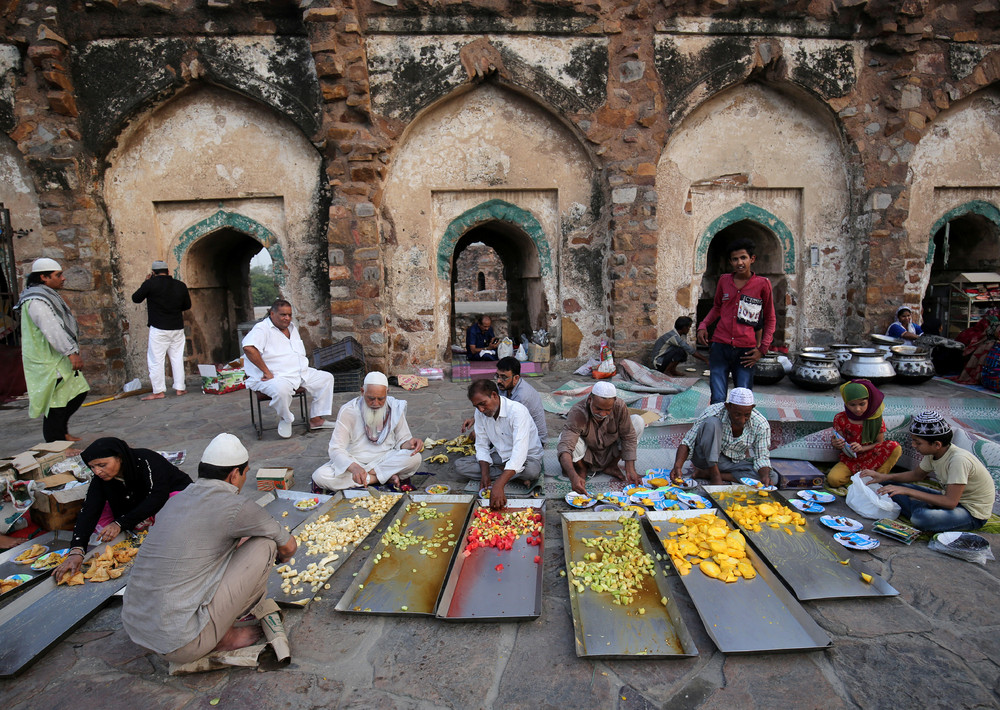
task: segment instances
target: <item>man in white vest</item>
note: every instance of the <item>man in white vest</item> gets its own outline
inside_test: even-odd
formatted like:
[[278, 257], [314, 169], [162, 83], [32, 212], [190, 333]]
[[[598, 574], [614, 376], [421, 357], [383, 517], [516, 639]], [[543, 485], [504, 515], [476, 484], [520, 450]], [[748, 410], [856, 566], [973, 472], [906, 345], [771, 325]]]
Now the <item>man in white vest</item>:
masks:
[[387, 395], [388, 381], [382, 372], [370, 372], [364, 379], [361, 395], [346, 403], [340, 408], [329, 446], [330, 461], [317, 469], [312, 475], [314, 487], [334, 491], [353, 487], [387, 483], [399, 487], [417, 471], [422, 460], [423, 440], [412, 436], [406, 420], [407, 402]]

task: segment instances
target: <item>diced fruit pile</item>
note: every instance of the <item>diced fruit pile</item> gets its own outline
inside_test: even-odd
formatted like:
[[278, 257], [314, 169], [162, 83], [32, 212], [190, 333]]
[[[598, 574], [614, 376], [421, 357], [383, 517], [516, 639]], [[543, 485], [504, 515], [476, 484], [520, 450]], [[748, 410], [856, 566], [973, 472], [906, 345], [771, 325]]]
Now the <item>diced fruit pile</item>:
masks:
[[735, 494], [731, 496], [735, 503], [727, 510], [727, 514], [736, 522], [747, 530], [755, 532], [759, 532], [764, 524], [776, 529], [783, 529], [789, 535], [793, 534], [793, 527], [796, 532], [804, 532], [806, 521], [804, 515], [777, 502], [756, 502], [769, 496], [766, 491], [759, 491], [754, 494]]
[[741, 533], [731, 529], [716, 515], [702, 515], [695, 518], [674, 518], [669, 522], [681, 524], [678, 529], [668, 534], [670, 539], [664, 540], [664, 547], [680, 575], [687, 575], [693, 566], [698, 565], [704, 575], [729, 583], [735, 582], [741, 577], [748, 580], [756, 577], [756, 572], [745, 552], [745, 539]]
[[631, 604], [647, 576], [653, 577], [656, 573], [653, 558], [644, 551], [641, 542], [640, 521], [633, 517], [621, 517], [618, 521], [622, 528], [617, 532], [605, 531], [610, 537], [584, 538], [582, 544], [597, 551], [584, 553], [584, 559], [572, 563], [570, 570], [572, 576], [571, 583], [576, 586], [578, 593], [583, 593], [587, 587], [596, 593], [609, 592], [613, 597], [613, 603], [620, 605]]
[[527, 535], [526, 542], [530, 545], [539, 546], [542, 540], [543, 517], [536, 509], [526, 508], [516, 511], [495, 511], [481, 507], [476, 509], [467, 537], [467, 543], [463, 553], [467, 558], [475, 549], [491, 547], [500, 550], [511, 550], [515, 541], [522, 535]]
[[[442, 527], [438, 527], [430, 539], [405, 529], [410, 523], [403, 523], [404, 517], [395, 521], [386, 531], [381, 540], [386, 547], [394, 546], [403, 552], [412, 546], [420, 546], [419, 553], [435, 559], [441, 547], [447, 548], [443, 552], [450, 552], [450, 548], [456, 544], [453, 520], [447, 520]], [[427, 502], [409, 503], [406, 510], [408, 514], [416, 514], [416, 518], [421, 521], [426, 521], [446, 517], [436, 508], [427, 506]], [[391, 552], [388, 549], [376, 556], [376, 563], [384, 557], [389, 557]]]

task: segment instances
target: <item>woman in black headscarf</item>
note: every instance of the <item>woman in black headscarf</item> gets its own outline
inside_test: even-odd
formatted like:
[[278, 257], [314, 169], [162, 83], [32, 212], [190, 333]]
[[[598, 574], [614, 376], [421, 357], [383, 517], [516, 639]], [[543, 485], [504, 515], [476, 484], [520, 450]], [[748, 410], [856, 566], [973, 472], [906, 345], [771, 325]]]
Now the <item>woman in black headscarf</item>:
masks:
[[54, 575], [57, 580], [66, 574], [75, 574], [80, 568], [89, 540], [107, 503], [115, 520], [103, 528], [99, 536], [100, 541], [110, 541], [123, 530], [129, 530], [157, 513], [172, 493], [185, 489], [192, 479], [154, 450], [130, 448], [126, 442], [111, 436], [96, 440], [82, 452], [82, 459], [94, 473], [83, 507], [76, 520], [70, 550], [66, 560], [55, 570]]

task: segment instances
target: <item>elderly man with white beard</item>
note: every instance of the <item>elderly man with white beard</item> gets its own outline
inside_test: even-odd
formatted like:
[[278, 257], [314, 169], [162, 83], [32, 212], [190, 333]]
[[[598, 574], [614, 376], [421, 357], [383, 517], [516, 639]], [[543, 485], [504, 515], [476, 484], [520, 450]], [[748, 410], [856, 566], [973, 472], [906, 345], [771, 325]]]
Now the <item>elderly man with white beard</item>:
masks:
[[422, 460], [423, 440], [412, 436], [406, 420], [406, 402], [387, 395], [388, 381], [382, 372], [371, 372], [365, 377], [361, 396], [349, 401], [340, 408], [328, 450], [330, 461], [317, 469], [312, 475], [314, 488], [335, 491], [354, 487], [388, 483], [402, 488], [402, 479], [408, 479], [416, 472]]

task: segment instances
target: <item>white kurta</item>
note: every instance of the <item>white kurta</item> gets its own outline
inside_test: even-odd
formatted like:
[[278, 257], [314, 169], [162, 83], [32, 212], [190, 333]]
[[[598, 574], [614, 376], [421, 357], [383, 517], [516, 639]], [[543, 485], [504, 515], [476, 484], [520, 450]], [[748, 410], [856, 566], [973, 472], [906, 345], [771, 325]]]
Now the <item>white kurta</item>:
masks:
[[361, 465], [366, 471], [374, 470], [379, 482], [384, 483], [397, 474], [401, 479], [410, 477], [419, 467], [423, 457], [412, 450], [399, 448], [413, 438], [406, 420], [406, 401], [388, 396], [385, 401], [390, 410], [389, 432], [381, 443], [371, 442], [366, 435], [363, 417], [358, 404], [364, 400], [359, 396], [340, 407], [328, 450], [330, 461], [316, 470], [312, 477], [317, 486], [329, 490], [340, 490], [357, 486], [347, 468], [353, 463]]

